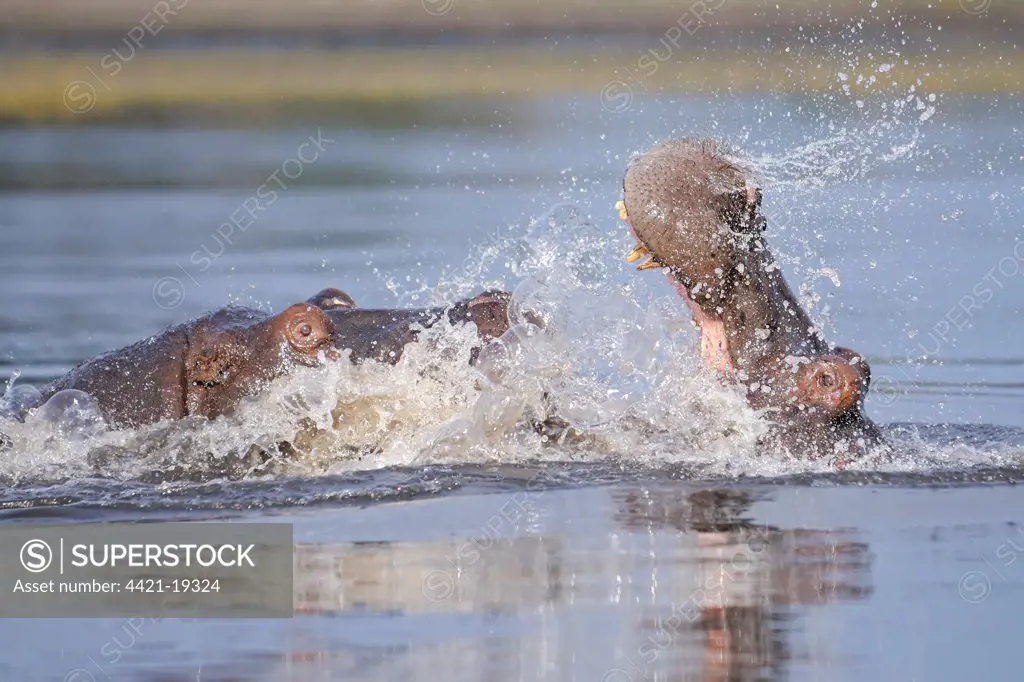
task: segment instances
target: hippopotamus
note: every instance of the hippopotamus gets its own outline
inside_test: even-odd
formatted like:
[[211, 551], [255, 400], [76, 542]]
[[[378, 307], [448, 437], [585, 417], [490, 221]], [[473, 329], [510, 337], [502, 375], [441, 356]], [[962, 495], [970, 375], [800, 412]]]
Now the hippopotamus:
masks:
[[[701, 332], [701, 355], [708, 367], [744, 390], [750, 406], [765, 416], [771, 426], [762, 444], [812, 458], [829, 457], [840, 466], [884, 443], [878, 428], [863, 414], [871, 369], [860, 354], [824, 341], [787, 285], [764, 237], [767, 223], [760, 210], [762, 194], [749, 171], [721, 155], [714, 141], [675, 140], [664, 141], [631, 161], [625, 173], [620, 213], [638, 244], [627, 258], [631, 262], [646, 256], [639, 270], [662, 268], [685, 302]], [[482, 343], [470, 355], [473, 362], [485, 343], [509, 331], [510, 294], [492, 290], [446, 308], [403, 310], [362, 309], [341, 289], [328, 289], [275, 315], [243, 307], [230, 307], [168, 329], [161, 334], [83, 363], [41, 390], [42, 402], [69, 388], [87, 392], [97, 401], [109, 426], [130, 427], [194, 415], [212, 418], [230, 413], [244, 397], [253, 395], [294, 366], [336, 361], [346, 352], [350, 361], [397, 362], [406, 346], [424, 329], [444, 318], [475, 323]], [[542, 427], [571, 428], [553, 416]]]
[[345, 350], [350, 361], [376, 360], [393, 364], [399, 360], [406, 344], [415, 341], [420, 329], [431, 327], [446, 316], [451, 323], [474, 322], [482, 343], [502, 335], [509, 327], [507, 310], [511, 295], [491, 290], [447, 308], [396, 310], [358, 308], [350, 295], [338, 289], [330, 288], [275, 315], [234, 305], [170, 328], [157, 335], [83, 363], [41, 389], [39, 405], [64, 390], [81, 390], [95, 398], [109, 427], [132, 428], [147, 424], [194, 415], [214, 418], [231, 412], [243, 398], [259, 393], [268, 383], [298, 365], [316, 366], [324, 362], [337, 361]]
[[623, 199], [617, 206], [638, 246], [626, 257], [631, 262], [646, 257], [637, 269], [662, 269], [686, 303], [701, 334], [700, 346], [703, 362], [725, 380], [743, 387], [749, 406], [764, 413], [771, 426], [765, 442], [791, 452], [816, 458], [828, 456], [839, 466], [883, 443], [879, 429], [863, 412], [870, 381], [870, 367], [860, 354], [824, 340], [789, 288], [765, 238], [767, 222], [761, 211], [762, 193], [749, 170], [723, 156], [714, 140], [671, 139], [660, 143], [630, 161], [623, 180]]

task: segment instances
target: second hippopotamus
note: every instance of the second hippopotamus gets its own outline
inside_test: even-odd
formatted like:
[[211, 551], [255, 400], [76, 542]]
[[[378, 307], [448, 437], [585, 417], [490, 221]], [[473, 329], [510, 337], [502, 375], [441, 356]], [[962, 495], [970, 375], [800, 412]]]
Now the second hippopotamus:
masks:
[[760, 210], [762, 194], [750, 173], [738, 163], [723, 156], [714, 140], [673, 139], [660, 143], [631, 162], [624, 177], [624, 197], [618, 208], [638, 244], [627, 260], [647, 259], [638, 269], [662, 268], [687, 304], [701, 333], [701, 355], [709, 367], [745, 388], [749, 405], [763, 412], [773, 425], [769, 439], [795, 453], [831, 457], [840, 464], [882, 443], [878, 428], [863, 414], [871, 370], [860, 353], [825, 342], [789, 288], [764, 237], [767, 222]]
[[451, 323], [474, 322], [482, 343], [502, 335], [509, 327], [507, 312], [510, 294], [490, 291], [446, 308], [400, 310], [358, 308], [348, 294], [332, 287], [275, 315], [235, 305], [168, 329], [155, 336], [85, 362], [41, 390], [40, 403], [65, 390], [80, 390], [94, 397], [108, 425], [133, 428], [145, 424], [192, 415], [215, 417], [231, 412], [242, 399], [260, 392], [270, 381], [297, 365], [312, 365], [339, 359], [344, 350], [352, 361], [370, 359], [393, 363], [399, 360], [405, 345], [416, 340], [419, 329], [430, 327], [446, 317]]

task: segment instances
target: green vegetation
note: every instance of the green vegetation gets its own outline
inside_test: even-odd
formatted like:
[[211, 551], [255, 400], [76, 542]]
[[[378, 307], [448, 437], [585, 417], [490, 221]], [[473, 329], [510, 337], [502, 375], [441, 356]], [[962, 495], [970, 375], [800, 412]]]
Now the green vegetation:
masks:
[[253, 3], [236, 0], [163, 0], [162, 6], [155, 0], [92, 0], [88, 2], [45, 2], [38, 0], [4, 0], [4, 10], [0, 15], [0, 28], [28, 31], [78, 32], [93, 31], [124, 33], [149, 15], [148, 24], [165, 24], [170, 30], [211, 32], [376, 30], [394, 28], [433, 31], [456, 29], [490, 31], [512, 28], [535, 28], [552, 32], [599, 30], [661, 32], [685, 13], [695, 11], [712, 15], [717, 25], [737, 29], [747, 26], [811, 25], [854, 20], [870, 23], [906, 24], [908, 18], [940, 22], [944, 25], [1017, 22], [1024, 16], [1024, 3], [1016, 0], [876, 0], [874, 8], [869, 0], [349, 0], [334, 2], [319, 0], [262, 0]]
[[5, 58], [0, 76], [0, 121], [61, 120], [84, 122], [178, 109], [202, 109], [258, 121], [260, 109], [315, 107], [335, 104], [362, 105], [380, 113], [371, 103], [408, 103], [496, 97], [548, 97], [559, 94], [591, 96], [599, 107], [603, 91], [614, 109], [624, 103], [624, 95], [651, 96], [687, 91], [841, 92], [844, 84], [854, 93], [891, 91], [906, 94], [912, 85], [920, 92], [972, 92], [1021, 91], [1022, 79], [1019, 58], [1010, 50], [893, 57], [876, 50], [878, 56], [851, 64], [850, 60], [796, 51], [790, 54], [696, 53], [679, 52], [663, 62], [643, 61], [645, 49], [607, 51], [469, 47], [461, 48], [318, 51], [217, 50], [140, 52], [112, 76], [100, 66], [100, 55], [88, 53], [27, 54]]

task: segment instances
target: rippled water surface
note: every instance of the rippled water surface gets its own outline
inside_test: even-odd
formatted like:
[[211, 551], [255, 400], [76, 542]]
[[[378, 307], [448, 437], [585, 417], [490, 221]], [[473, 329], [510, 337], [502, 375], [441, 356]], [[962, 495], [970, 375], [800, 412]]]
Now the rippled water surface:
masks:
[[[18, 385], [45, 383], [81, 360], [232, 302], [278, 311], [328, 286], [342, 287], [364, 307], [436, 305], [497, 285], [552, 319], [551, 334], [521, 339], [509, 365], [495, 359], [496, 380], [464, 362], [473, 335], [465, 329], [435, 330], [396, 367], [338, 367], [295, 374], [227, 419], [114, 432], [64, 418], [0, 422], [12, 443], [0, 452], [0, 513], [4, 522], [181, 519], [272, 520], [296, 524], [296, 618], [286, 621], [160, 621], [131, 632], [123, 621], [1, 621], [0, 679], [145, 680], [493, 679], [650, 680], [685, 679], [1016, 679], [1012, 639], [1022, 601], [1021, 479], [1024, 450], [1024, 262], [1020, 104], [1012, 98], [964, 99], [905, 93], [875, 100], [753, 96], [636, 101], [626, 114], [607, 114], [596, 101], [456, 102], [411, 110], [383, 126], [303, 118], [293, 124], [242, 130], [212, 126], [36, 128], [0, 130], [0, 371]], [[868, 356], [874, 371], [869, 414], [885, 428], [896, 455], [837, 474], [818, 463], [759, 456], [752, 448], [763, 426], [737, 396], [696, 371], [695, 337], [679, 300], [657, 273], [637, 273], [623, 261], [631, 243], [613, 209], [628, 156], [666, 135], [709, 135], [729, 140], [762, 177], [770, 234], [787, 276], [826, 335]], [[320, 423], [340, 402], [350, 426], [312, 448], [308, 457], [254, 469], [242, 455], [252, 446], [290, 438], [300, 417]], [[583, 435], [566, 443], [546, 441], [525, 423], [549, 403]], [[223, 228], [254, 196], [268, 204], [245, 227]], [[312, 163], [288, 163], [311, 137], [319, 144]]]

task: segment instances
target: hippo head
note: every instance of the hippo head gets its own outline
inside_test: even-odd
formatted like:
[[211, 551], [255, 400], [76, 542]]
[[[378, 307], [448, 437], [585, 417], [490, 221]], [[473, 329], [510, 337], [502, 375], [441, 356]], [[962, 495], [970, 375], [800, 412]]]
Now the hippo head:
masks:
[[[416, 341], [422, 329], [432, 326], [446, 316], [451, 324], [471, 322], [475, 324], [482, 343], [499, 337], [509, 329], [508, 310], [512, 295], [499, 291], [487, 291], [447, 307], [416, 309], [370, 309], [358, 307], [350, 294], [335, 288], [327, 288], [305, 302], [323, 313], [330, 324], [332, 349], [350, 351], [350, 360], [357, 361], [368, 359], [393, 363], [400, 359], [407, 344]], [[475, 359], [479, 351], [479, 347], [472, 349], [471, 357]]]
[[708, 366], [744, 386], [750, 406], [763, 411], [772, 424], [768, 441], [791, 452], [815, 457], [834, 456], [838, 464], [847, 461], [882, 441], [876, 426], [862, 414], [870, 379], [869, 365], [854, 351], [829, 345], [819, 335], [784, 280], [764, 238], [766, 222], [760, 211], [761, 192], [745, 169], [719, 155], [715, 142], [678, 139], [662, 142], [631, 162], [624, 178], [624, 199], [618, 207], [639, 245], [627, 256], [630, 262], [647, 257], [638, 269], [663, 268], [693, 313], [694, 322], [701, 329], [701, 355]]

